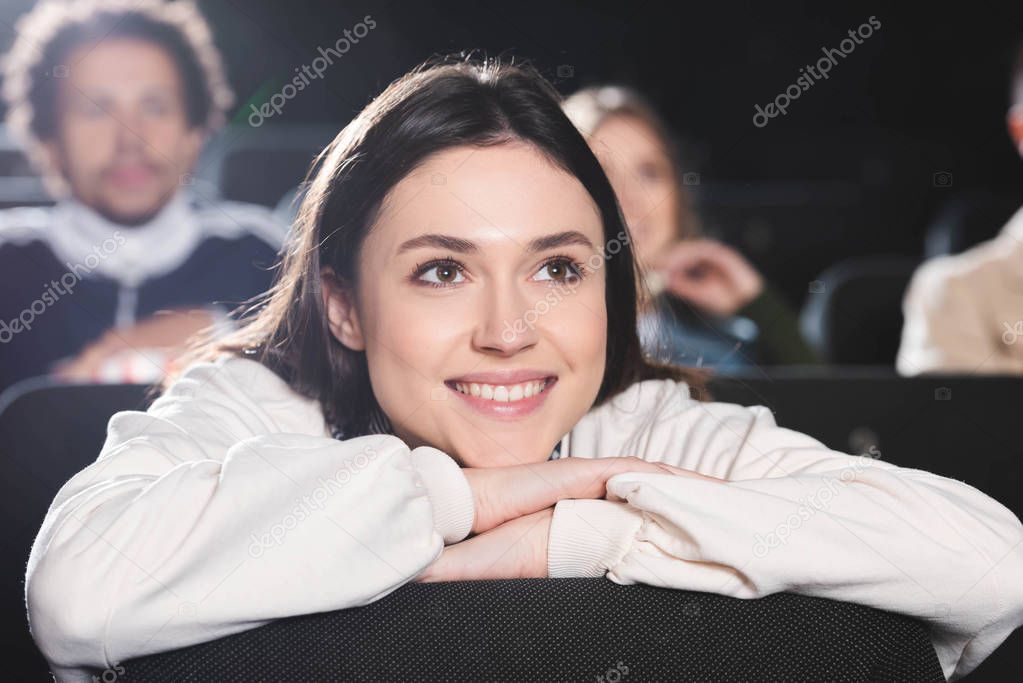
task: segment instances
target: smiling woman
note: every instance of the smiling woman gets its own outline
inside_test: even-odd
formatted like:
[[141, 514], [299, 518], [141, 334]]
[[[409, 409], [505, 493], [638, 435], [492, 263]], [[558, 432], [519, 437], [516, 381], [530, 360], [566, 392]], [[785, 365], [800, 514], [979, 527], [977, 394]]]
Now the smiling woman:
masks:
[[963, 482], [829, 450], [815, 439], [776, 426], [768, 409], [699, 401], [699, 377], [644, 358], [636, 334], [636, 268], [615, 196], [595, 156], [561, 110], [554, 90], [529, 67], [459, 61], [422, 67], [393, 84], [346, 127], [320, 157], [274, 288], [232, 339], [203, 347], [147, 411], [115, 414], [101, 457], [60, 489], [28, 560], [26, 590], [33, 635], [61, 680], [88, 680], [86, 668], [108, 669], [127, 659], [215, 639], [288, 616], [355, 607], [382, 598], [407, 582], [500, 578], [590, 576], [750, 598], [786, 591], [856, 602], [925, 620], [947, 676], [969, 672], [1023, 620], [1023, 527], [1008, 509]]
[[[469, 467], [541, 462], [586, 411], [639, 380], [658, 378], [700, 383], [697, 373], [644, 360], [635, 329], [637, 271], [612, 187], [586, 143], [559, 109], [556, 92], [529, 69], [489, 65], [447, 64], [417, 70], [391, 86], [343, 130], [323, 154], [300, 213], [277, 286], [253, 322], [235, 338], [202, 352], [207, 360], [226, 350], [259, 359], [302, 393], [321, 402], [328, 420], [346, 437], [383, 432], [395, 434], [412, 447], [431, 444]], [[531, 380], [547, 380], [541, 392], [511, 400], [514, 385]], [[469, 395], [457, 392], [457, 382], [465, 384]]]

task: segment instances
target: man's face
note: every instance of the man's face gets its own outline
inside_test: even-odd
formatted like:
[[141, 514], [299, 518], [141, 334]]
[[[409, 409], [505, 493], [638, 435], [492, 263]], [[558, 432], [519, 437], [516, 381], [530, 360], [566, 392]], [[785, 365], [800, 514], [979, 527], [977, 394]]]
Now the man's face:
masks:
[[154, 44], [137, 39], [119, 38], [81, 46], [67, 55], [67, 77], [60, 80], [57, 97], [58, 127], [56, 138], [47, 144], [50, 160], [70, 186], [73, 196], [109, 219], [127, 225], [141, 224], [153, 216], [170, 200], [179, 187], [182, 176], [192, 171], [203, 141], [202, 127], [190, 127], [187, 117], [183, 81], [171, 56]]

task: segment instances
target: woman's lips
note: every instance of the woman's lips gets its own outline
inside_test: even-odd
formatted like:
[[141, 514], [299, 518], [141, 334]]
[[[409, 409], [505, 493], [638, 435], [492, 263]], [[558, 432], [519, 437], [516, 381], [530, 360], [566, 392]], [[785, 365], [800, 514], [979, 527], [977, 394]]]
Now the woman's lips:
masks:
[[496, 419], [519, 419], [528, 415], [537, 410], [546, 400], [548, 395], [553, 389], [557, 382], [557, 377], [549, 377], [544, 388], [540, 393], [513, 401], [499, 401], [463, 393], [456, 388], [454, 382], [445, 382], [446, 386], [470, 407], [484, 416]]

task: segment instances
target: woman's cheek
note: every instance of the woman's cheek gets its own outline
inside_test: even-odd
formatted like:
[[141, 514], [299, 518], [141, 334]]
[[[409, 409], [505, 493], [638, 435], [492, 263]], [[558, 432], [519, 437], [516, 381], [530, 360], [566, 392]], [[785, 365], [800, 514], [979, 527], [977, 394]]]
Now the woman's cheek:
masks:
[[560, 311], [551, 316], [551, 323], [548, 327], [548, 333], [557, 338], [559, 347], [571, 350], [570, 364], [575, 365], [582, 363], [591, 364], [598, 359], [603, 362], [606, 339], [607, 318], [602, 283], [597, 283], [600, 287], [592, 286], [580, 289], [559, 305]]

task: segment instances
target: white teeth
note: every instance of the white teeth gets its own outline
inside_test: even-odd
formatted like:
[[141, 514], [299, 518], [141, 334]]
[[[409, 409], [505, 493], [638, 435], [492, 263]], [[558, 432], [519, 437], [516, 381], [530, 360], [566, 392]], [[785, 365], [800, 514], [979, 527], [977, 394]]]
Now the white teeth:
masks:
[[546, 388], [547, 380], [537, 380], [509, 386], [472, 383], [468, 384], [462, 383], [455, 383], [455, 387], [459, 392], [484, 399], [505, 402], [516, 401], [533, 396], [540, 393]]

